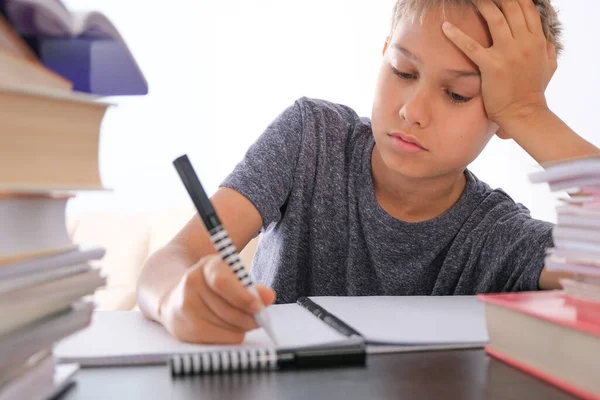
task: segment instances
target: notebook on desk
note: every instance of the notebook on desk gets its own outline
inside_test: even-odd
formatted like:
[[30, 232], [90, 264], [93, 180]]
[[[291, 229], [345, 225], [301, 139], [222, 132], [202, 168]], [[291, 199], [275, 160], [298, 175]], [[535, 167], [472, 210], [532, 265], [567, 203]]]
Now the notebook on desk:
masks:
[[[321, 308], [358, 332], [368, 346], [370, 353], [483, 347], [488, 342], [483, 307], [475, 297], [313, 297], [310, 299]], [[172, 355], [243, 348], [251, 349], [273, 346], [264, 330], [259, 329], [248, 333], [243, 343], [236, 346], [202, 345], [179, 342], [168, 334], [159, 324], [145, 319], [141, 313], [128, 311], [100, 311], [95, 313], [90, 327], [60, 342], [55, 349], [56, 358], [62, 362], [76, 362], [83, 366], [150, 364], [166, 363]], [[278, 348], [296, 348], [310, 346], [333, 346], [356, 338], [350, 338], [347, 332], [317, 316], [299, 303], [270, 306], [270, 318], [278, 340]]]

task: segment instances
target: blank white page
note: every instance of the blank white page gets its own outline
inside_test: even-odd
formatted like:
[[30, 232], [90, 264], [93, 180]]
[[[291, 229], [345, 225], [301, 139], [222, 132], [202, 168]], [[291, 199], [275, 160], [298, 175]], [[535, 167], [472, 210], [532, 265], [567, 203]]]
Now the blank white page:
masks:
[[[146, 319], [139, 311], [96, 311], [93, 316], [92, 324], [87, 328], [59, 342], [55, 348], [55, 356], [62, 362], [76, 362], [84, 366], [109, 365], [152, 364], [166, 362], [170, 355], [174, 354], [242, 348], [273, 347], [272, 343], [262, 328], [247, 333], [244, 343], [238, 346], [224, 345], [201, 345], [180, 342], [174, 338], [159, 324]], [[348, 339], [296, 304], [269, 306], [269, 314], [278, 342], [278, 347], [285, 348], [326, 344], [343, 341]]]
[[433, 345], [452, 345], [471, 344], [477, 347], [482, 346], [489, 341], [485, 322], [484, 305], [474, 296], [375, 296], [373, 297], [310, 297], [313, 301], [361, 333], [369, 344], [414, 346]]

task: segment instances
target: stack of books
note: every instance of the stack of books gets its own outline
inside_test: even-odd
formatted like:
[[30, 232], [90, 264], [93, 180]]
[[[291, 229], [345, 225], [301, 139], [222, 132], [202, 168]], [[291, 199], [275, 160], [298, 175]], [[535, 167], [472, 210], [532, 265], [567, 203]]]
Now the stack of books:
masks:
[[550, 249], [546, 262], [547, 269], [574, 273], [574, 279], [562, 279], [561, 283], [567, 295], [576, 298], [600, 303], [600, 157], [575, 160], [551, 166], [544, 171], [531, 176], [533, 182], [547, 182], [553, 191], [565, 190], [570, 191], [570, 196], [562, 200], [562, 204], [557, 207], [557, 223], [553, 231], [554, 248]]
[[66, 204], [78, 190], [102, 190], [98, 161], [100, 125], [109, 104], [100, 102], [91, 96], [72, 92], [70, 82], [44, 67], [9, 24], [0, 21], [0, 399], [45, 399], [53, 396], [71, 382], [79, 366], [71, 364], [56, 364], [52, 349], [55, 343], [90, 324], [93, 307], [90, 297], [96, 289], [105, 284], [105, 279], [92, 264], [104, 256], [104, 249], [97, 247], [80, 247], [73, 244], [66, 229]]
[[[119, 31], [105, 15], [96, 11], [71, 11], [59, 0], [0, 0], [0, 13], [4, 16], [0, 22], [9, 23], [26, 42], [29, 48], [25, 52], [34, 54], [45, 67], [70, 81], [74, 90], [104, 96], [127, 95], [143, 95], [148, 93], [148, 84], [133, 55]], [[0, 37], [3, 32], [0, 26]]]
[[566, 272], [572, 277], [560, 279], [562, 290], [545, 292], [484, 295], [479, 297], [486, 303], [486, 317], [490, 340], [486, 350], [489, 354], [578, 396], [587, 399], [600, 399], [600, 291], [600, 157], [592, 157], [548, 165], [544, 170], [531, 175], [530, 180], [535, 183], [548, 183], [552, 191], [567, 191], [568, 197], [563, 198], [557, 209], [557, 223], [553, 229], [554, 247], [547, 250], [545, 265], [548, 270]]

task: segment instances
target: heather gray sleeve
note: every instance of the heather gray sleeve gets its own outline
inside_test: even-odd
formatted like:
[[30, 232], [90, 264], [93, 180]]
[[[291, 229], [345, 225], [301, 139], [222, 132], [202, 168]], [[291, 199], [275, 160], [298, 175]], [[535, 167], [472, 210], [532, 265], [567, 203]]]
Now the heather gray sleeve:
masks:
[[239, 162], [230, 175], [219, 186], [232, 188], [246, 197], [258, 209], [263, 221], [263, 228], [267, 227], [272, 223], [276, 223], [281, 217], [281, 208], [285, 203], [291, 190], [295, 171], [299, 156], [302, 138], [302, 117], [301, 108], [297, 100], [293, 105], [288, 108], [275, 119], [249, 149], [241, 162]]
[[478, 286], [488, 291], [533, 291], [539, 289], [538, 283], [541, 271], [544, 266], [545, 253], [546, 249], [553, 246], [552, 233], [553, 224], [548, 222], [534, 219], [530, 216], [529, 210], [521, 204], [516, 204], [511, 201], [499, 204], [489, 215], [498, 217], [487, 218], [483, 220], [478, 231], [482, 233], [478, 245], [473, 250], [479, 264], [477, 268], [480, 272]]

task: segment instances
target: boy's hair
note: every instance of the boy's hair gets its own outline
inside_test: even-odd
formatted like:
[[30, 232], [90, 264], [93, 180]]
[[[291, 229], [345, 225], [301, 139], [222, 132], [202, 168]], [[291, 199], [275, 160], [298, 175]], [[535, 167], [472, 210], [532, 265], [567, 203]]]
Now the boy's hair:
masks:
[[[413, 21], [417, 18], [422, 22], [425, 12], [433, 8], [441, 8], [443, 13], [446, 7], [475, 7], [476, 0], [397, 0], [393, 9], [392, 26], [390, 35], [391, 37], [399, 21], [403, 18], [408, 16]], [[549, 0], [531, 0], [536, 6], [541, 17], [543, 31], [546, 38], [549, 42], [555, 45], [557, 56], [561, 53], [563, 46], [560, 39], [562, 28], [557, 16], [557, 12], [554, 8]], [[497, 5], [500, 0], [493, 0]]]

